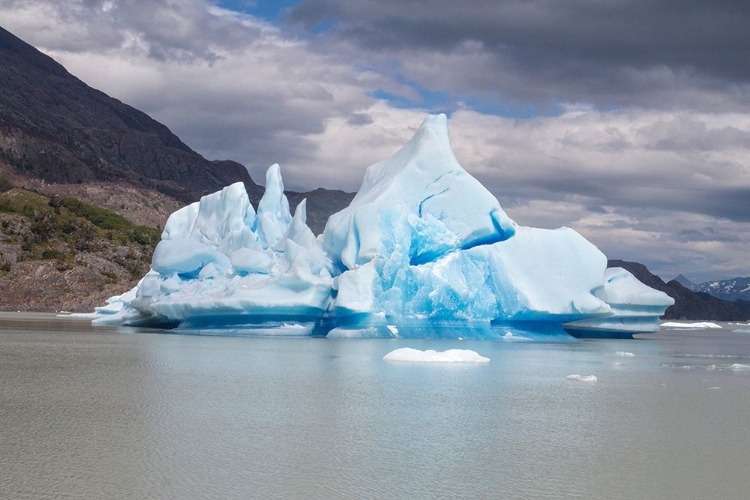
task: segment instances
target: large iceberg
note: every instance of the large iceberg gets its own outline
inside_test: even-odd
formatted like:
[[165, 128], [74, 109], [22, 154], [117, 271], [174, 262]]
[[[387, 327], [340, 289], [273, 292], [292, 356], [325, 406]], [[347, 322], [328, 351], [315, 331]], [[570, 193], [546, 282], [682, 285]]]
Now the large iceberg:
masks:
[[496, 198], [458, 164], [450, 145], [445, 114], [427, 117], [413, 138], [394, 156], [368, 167], [360, 190], [348, 207], [330, 217], [322, 235], [316, 237], [306, 224], [306, 201], [300, 203], [292, 217], [278, 164], [268, 168], [265, 191], [255, 212], [241, 183], [234, 184], [171, 214], [153, 257], [152, 269], [131, 292], [109, 299], [108, 304], [98, 309], [94, 324], [150, 325], [284, 334], [291, 323], [297, 333], [339, 336], [372, 336], [501, 338], [512, 329], [562, 333], [563, 324], [572, 331], [613, 331], [627, 334], [659, 330], [658, 318], [673, 300], [641, 283], [623, 269], [606, 270], [607, 258], [593, 245], [569, 227], [551, 230], [519, 226], [504, 212]]

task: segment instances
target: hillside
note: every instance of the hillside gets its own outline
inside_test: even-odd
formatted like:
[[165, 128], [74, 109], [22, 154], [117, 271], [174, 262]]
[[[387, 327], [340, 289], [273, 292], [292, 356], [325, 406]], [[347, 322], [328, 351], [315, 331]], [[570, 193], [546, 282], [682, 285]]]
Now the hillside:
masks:
[[73, 197], [50, 198], [36, 192], [20, 188], [13, 188], [3, 182], [0, 195], [0, 302], [3, 310], [59, 311], [89, 311], [112, 295], [121, 293], [133, 286], [148, 271], [154, 246], [159, 240], [161, 231], [158, 227], [137, 225], [111, 211], [91, 206]]
[[258, 195], [261, 190], [252, 180], [243, 165], [230, 161], [209, 161], [188, 147], [166, 127], [142, 112], [90, 87], [66, 71], [64, 67], [0, 27], [0, 159], [14, 167], [17, 174], [40, 179], [48, 183], [78, 184], [99, 181], [127, 184], [160, 192], [182, 201], [194, 201], [200, 196], [238, 181], [244, 182], [251, 197]]

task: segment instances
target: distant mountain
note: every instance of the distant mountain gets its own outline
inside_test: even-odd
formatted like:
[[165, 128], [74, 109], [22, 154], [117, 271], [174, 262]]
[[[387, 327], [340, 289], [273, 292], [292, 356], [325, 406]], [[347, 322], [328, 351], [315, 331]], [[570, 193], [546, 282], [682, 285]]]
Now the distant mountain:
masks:
[[307, 198], [307, 205], [308, 225], [315, 235], [321, 234], [330, 216], [348, 206], [354, 197], [356, 193], [349, 193], [337, 190], [316, 189], [310, 192], [299, 193], [297, 192], [286, 192], [292, 212], [302, 199]]
[[694, 286], [693, 291], [707, 293], [713, 296], [721, 299], [733, 301], [740, 300], [750, 301], [750, 277], [738, 277], [733, 279], [705, 282]]
[[666, 283], [660, 278], [649, 271], [644, 265], [639, 263], [619, 260], [608, 260], [608, 267], [621, 267], [629, 271], [638, 279], [646, 285], [666, 293], [675, 299], [675, 304], [667, 309], [663, 318], [669, 319], [730, 321], [744, 321], [750, 319], [750, 301], [745, 304], [741, 301], [735, 303], [717, 298], [703, 292], [693, 292], [675, 280]]
[[674, 278], [674, 282], [675, 281], [679, 283], [686, 288], [690, 290], [694, 290], [695, 284], [683, 275], [681, 274]]

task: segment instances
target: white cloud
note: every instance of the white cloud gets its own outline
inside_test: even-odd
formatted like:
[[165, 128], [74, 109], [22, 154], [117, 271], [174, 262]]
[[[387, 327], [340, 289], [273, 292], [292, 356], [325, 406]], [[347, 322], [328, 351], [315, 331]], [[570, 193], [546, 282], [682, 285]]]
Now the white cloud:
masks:
[[[207, 0], [154, 1], [148, 10], [135, 1], [0, 1], [3, 26], [52, 55], [83, 81], [150, 114], [176, 132], [187, 144], [210, 158], [230, 158], [246, 164], [257, 181], [270, 163], [281, 162], [287, 186], [296, 190], [323, 187], [357, 190], [366, 166], [394, 153], [408, 139], [424, 117], [425, 110], [399, 108], [369, 95], [379, 88], [405, 96], [414, 90], [367, 67], [349, 47], [338, 52], [330, 45], [327, 52], [256, 18], [217, 7]], [[548, 227], [571, 225], [602, 248], [609, 256], [643, 261], [668, 278], [682, 271], [692, 279], [748, 274], [746, 255], [750, 230], [750, 115], [736, 112], [695, 112], [634, 108], [605, 112], [576, 104], [563, 106], [561, 115], [520, 119], [488, 115], [463, 105], [452, 114], [450, 132], [458, 161], [495, 193], [511, 215], [521, 224]], [[464, 63], [463, 75], [485, 60], [481, 47], [466, 46], [445, 56], [440, 64], [450, 68]], [[460, 74], [445, 71], [435, 85], [453, 86]], [[426, 60], [412, 71], [425, 71], [436, 61]], [[686, 236], [684, 229], [697, 230]]]

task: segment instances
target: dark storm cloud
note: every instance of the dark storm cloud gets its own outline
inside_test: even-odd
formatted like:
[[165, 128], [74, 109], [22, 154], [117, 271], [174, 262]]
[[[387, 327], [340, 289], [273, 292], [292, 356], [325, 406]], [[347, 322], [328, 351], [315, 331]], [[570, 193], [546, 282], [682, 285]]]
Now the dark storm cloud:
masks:
[[[746, 104], [750, 71], [747, 49], [750, 45], [750, 3], [742, 1], [708, 1], [633, 0], [613, 1], [585, 0], [573, 1], [541, 0], [532, 2], [481, 0], [465, 2], [378, 0], [308, 0], [287, 13], [290, 20], [308, 27], [334, 22], [331, 35], [344, 38], [368, 51], [420, 59], [427, 53], [439, 54], [477, 52], [489, 56], [482, 66], [477, 66], [442, 82], [430, 81], [426, 73], [402, 68], [413, 77], [423, 76], [422, 85], [444, 84], [454, 91], [497, 92], [518, 100], [573, 100], [605, 104], [660, 103], [700, 103], [704, 106], [721, 106], [729, 97]], [[734, 91], [734, 96], [707, 94]], [[450, 71], [452, 66], [448, 65], [435, 70]]]

